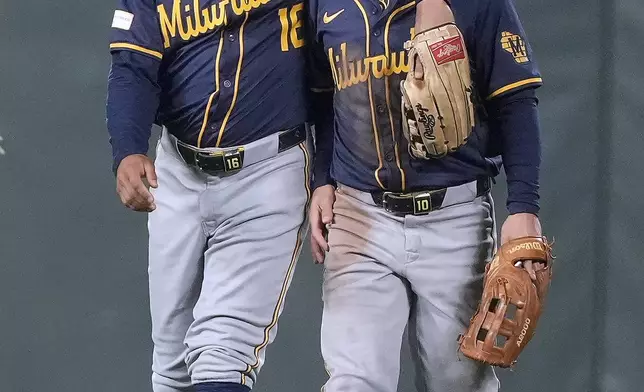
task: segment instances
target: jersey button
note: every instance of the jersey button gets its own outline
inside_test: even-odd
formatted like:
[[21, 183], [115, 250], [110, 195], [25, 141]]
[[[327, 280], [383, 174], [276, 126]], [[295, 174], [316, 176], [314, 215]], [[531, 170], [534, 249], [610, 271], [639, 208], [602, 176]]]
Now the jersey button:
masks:
[[380, 36], [380, 31], [381, 30], [377, 29], [373, 31], [373, 35], [377, 37]]
[[231, 84], [230, 80], [224, 80], [223, 84], [225, 88], [230, 88], [232, 84]]
[[378, 13], [378, 8], [374, 7], [372, 10], [372, 15], [377, 15]]
[[232, 34], [229, 34], [228, 38], [230, 42], [236, 41], [235, 40], [235, 35], [231, 33]]
[[385, 155], [385, 160], [388, 162], [392, 162], [393, 160], [393, 154], [391, 152], [387, 152]]
[[384, 105], [377, 105], [377, 111], [382, 114], [383, 113], [385, 112], [385, 108]]

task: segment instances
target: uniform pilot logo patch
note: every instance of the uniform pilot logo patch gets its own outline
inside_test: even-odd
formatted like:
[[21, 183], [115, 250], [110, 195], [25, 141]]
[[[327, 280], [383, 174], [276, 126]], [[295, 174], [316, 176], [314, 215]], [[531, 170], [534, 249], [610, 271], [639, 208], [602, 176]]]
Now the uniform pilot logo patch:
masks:
[[466, 58], [465, 55], [463, 46], [463, 42], [460, 37], [454, 37], [432, 44], [430, 47], [437, 65], [441, 65], [448, 62]]
[[529, 62], [529, 60], [525, 40], [521, 36], [508, 32], [502, 32], [501, 44], [503, 49], [511, 54], [516, 62], [520, 64]]

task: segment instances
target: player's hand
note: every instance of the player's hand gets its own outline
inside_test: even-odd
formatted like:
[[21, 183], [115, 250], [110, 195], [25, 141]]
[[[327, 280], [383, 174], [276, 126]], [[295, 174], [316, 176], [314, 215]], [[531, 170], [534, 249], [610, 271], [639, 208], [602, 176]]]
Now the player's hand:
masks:
[[[515, 214], [509, 215], [502, 227], [501, 232], [501, 246], [507, 242], [520, 237], [529, 236], [542, 237], [542, 231], [540, 221], [536, 215], [529, 213], [519, 213]], [[545, 264], [538, 262], [533, 262], [529, 260], [521, 262], [533, 281], [536, 280], [536, 276], [535, 271], [545, 268]]]
[[148, 212], [155, 210], [156, 206], [154, 202], [154, 198], [148, 189], [148, 185], [154, 188], [158, 186], [157, 178], [152, 160], [146, 156], [141, 154], [134, 154], [123, 159], [119, 165], [117, 171], [117, 185], [116, 189], [122, 203], [127, 207], [135, 211]]
[[325, 254], [329, 249], [326, 236], [327, 232], [327, 225], [331, 224], [333, 220], [333, 206], [335, 199], [335, 187], [331, 185], [327, 185], [316, 188], [311, 199], [311, 204], [309, 212], [309, 216], [311, 228], [311, 248], [313, 258], [316, 264], [320, 264], [324, 262]]
[[[445, 1], [446, 0], [422, 0], [416, 4], [416, 13], [414, 31], [417, 33], [423, 32], [444, 24], [449, 23], [454, 21], [454, 17], [451, 9]], [[416, 65], [414, 75], [415, 79], [420, 80], [424, 78], [423, 68], [419, 58], [416, 56], [415, 63]]]

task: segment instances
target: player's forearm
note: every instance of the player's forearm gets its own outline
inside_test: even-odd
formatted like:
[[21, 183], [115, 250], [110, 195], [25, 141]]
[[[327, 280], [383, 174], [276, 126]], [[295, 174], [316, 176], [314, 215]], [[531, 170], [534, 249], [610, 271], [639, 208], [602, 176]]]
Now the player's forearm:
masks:
[[315, 149], [313, 173], [313, 189], [325, 185], [335, 185], [335, 181], [331, 177], [330, 170], [333, 153], [334, 129], [333, 92], [317, 92], [313, 94], [312, 102], [312, 118], [315, 125]]
[[112, 64], [108, 81], [107, 113], [107, 124], [113, 155], [113, 169], [116, 170], [122, 159], [129, 155], [136, 154], [146, 154], [148, 150], [148, 144], [159, 103], [159, 94], [160, 88], [156, 82], [158, 72], [159, 62], [149, 57], [127, 51], [119, 51], [112, 54]]
[[539, 214], [539, 175], [541, 160], [540, 130], [537, 106], [538, 102], [534, 89], [527, 89], [514, 94], [497, 98], [491, 108], [490, 112], [493, 126], [497, 127], [496, 132], [500, 132], [500, 137], [502, 144], [502, 155], [504, 168], [506, 173], [508, 190], [507, 208], [510, 214], [521, 213], [528, 213]]
[[447, 23], [454, 23], [454, 17], [447, 3], [443, 0], [423, 0], [417, 4], [416, 7], [415, 30], [416, 34], [426, 31], [430, 29]]

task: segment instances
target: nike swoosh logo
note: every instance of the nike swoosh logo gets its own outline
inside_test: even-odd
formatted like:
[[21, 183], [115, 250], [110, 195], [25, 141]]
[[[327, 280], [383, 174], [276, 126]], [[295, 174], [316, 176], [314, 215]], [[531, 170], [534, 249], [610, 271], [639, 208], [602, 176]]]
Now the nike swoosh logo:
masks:
[[326, 11], [323, 16], [323, 20], [324, 24], [327, 24], [331, 22], [332, 21], [344, 11], [344, 9], [341, 9], [341, 10], [331, 15], [328, 15], [328, 13]]

